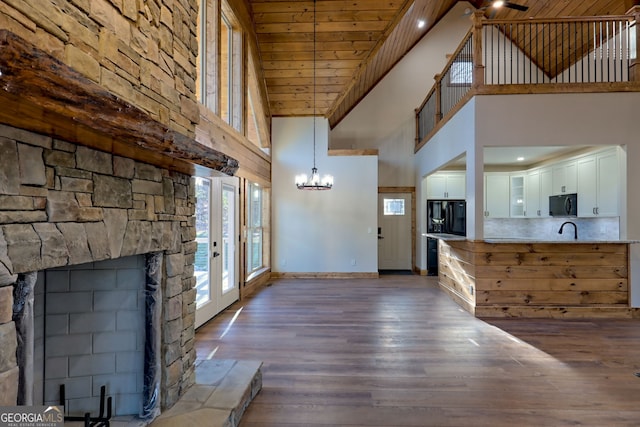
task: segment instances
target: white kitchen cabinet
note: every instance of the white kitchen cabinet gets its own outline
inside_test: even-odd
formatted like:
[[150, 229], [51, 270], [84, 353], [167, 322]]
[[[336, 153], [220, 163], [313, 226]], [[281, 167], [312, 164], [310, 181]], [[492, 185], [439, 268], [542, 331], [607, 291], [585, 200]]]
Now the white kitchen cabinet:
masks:
[[549, 196], [552, 195], [552, 167], [535, 168], [528, 171], [525, 177], [525, 216], [529, 218], [543, 218], [549, 216]]
[[525, 209], [524, 216], [531, 218], [541, 216], [540, 203], [540, 169], [535, 169], [526, 173], [525, 180]]
[[510, 217], [525, 217], [525, 175], [510, 175], [510, 187], [509, 191], [510, 197]]
[[462, 200], [466, 198], [465, 189], [465, 172], [438, 172], [431, 175], [427, 178], [427, 199], [460, 199]]
[[568, 194], [577, 192], [577, 164], [576, 160], [568, 160], [570, 161], [565, 161], [553, 166], [552, 189], [552, 195]]
[[615, 216], [619, 215], [619, 188], [618, 190], [619, 178], [617, 150], [614, 148], [580, 158], [577, 163], [578, 195], [578, 216], [583, 217], [606, 216]]
[[552, 181], [553, 177], [552, 168], [550, 167], [540, 168], [540, 217], [549, 217], [549, 198], [553, 193], [553, 183]]
[[620, 216], [619, 208], [620, 198], [620, 171], [617, 148], [614, 148], [604, 153], [597, 155], [598, 159], [597, 168], [598, 177], [597, 208], [596, 213], [600, 216]]
[[466, 176], [463, 172], [458, 174], [453, 174], [448, 176], [447, 181], [447, 198], [452, 199], [466, 199]]
[[446, 175], [439, 173], [435, 173], [427, 177], [427, 199], [440, 199], [445, 198], [446, 192]]
[[577, 205], [578, 203], [577, 215], [580, 217], [596, 216], [597, 198], [597, 160], [595, 155], [589, 155], [578, 160], [577, 167], [577, 175], [579, 184], [578, 199]]
[[485, 173], [484, 180], [485, 180], [484, 193], [484, 214], [485, 218], [508, 218], [510, 215], [510, 176], [506, 173], [490, 173]]

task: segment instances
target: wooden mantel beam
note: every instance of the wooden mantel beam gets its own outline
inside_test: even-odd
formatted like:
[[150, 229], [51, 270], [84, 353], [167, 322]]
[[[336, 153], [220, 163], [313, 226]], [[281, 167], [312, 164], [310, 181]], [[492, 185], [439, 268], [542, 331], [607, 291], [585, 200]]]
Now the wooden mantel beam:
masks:
[[167, 127], [142, 110], [122, 100], [61, 62], [9, 31], [0, 29], [0, 123], [43, 134], [184, 173], [194, 174], [196, 164], [229, 175], [234, 175], [238, 168], [237, 160]]

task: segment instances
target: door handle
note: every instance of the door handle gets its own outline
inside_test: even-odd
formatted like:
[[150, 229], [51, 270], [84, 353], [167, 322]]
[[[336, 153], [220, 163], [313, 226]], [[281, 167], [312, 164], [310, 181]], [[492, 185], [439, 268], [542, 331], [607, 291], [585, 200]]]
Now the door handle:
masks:
[[215, 251], [214, 251], [212, 255], [213, 258], [217, 257], [221, 255], [219, 252]]
[[378, 235], [378, 239], [384, 239], [384, 237], [380, 235]]

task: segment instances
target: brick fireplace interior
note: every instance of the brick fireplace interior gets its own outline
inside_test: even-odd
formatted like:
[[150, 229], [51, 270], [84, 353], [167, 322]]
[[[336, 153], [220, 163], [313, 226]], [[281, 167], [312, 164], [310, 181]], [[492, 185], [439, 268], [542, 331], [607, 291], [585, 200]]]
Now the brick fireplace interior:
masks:
[[[51, 269], [38, 273], [34, 293], [34, 328], [33, 403], [39, 405], [55, 405], [60, 403], [60, 384], [65, 386], [65, 406], [69, 413], [95, 413], [100, 406], [100, 389], [103, 385], [113, 400], [113, 414], [117, 416], [143, 414], [143, 400], [145, 385], [145, 367], [156, 361], [152, 351], [145, 351], [146, 322], [145, 280], [146, 258], [143, 254], [118, 259]], [[152, 387], [156, 383], [153, 370], [149, 371], [148, 387]], [[145, 353], [152, 359], [145, 363]]]

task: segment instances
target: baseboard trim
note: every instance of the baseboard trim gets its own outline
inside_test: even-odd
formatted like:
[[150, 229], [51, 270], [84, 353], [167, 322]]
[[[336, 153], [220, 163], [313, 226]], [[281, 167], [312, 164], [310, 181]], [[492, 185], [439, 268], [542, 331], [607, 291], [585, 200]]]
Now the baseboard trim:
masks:
[[271, 279], [375, 279], [379, 278], [378, 272], [352, 272], [354, 273], [346, 272], [275, 272], [271, 272]]
[[249, 279], [244, 283], [244, 286], [240, 290], [240, 298], [241, 300], [251, 295], [266, 285], [271, 279], [271, 272], [269, 268], [266, 268], [261, 271], [251, 275]]

